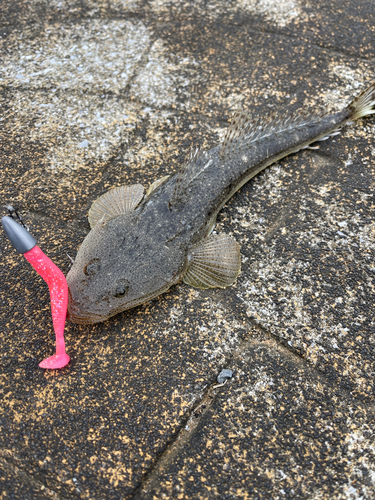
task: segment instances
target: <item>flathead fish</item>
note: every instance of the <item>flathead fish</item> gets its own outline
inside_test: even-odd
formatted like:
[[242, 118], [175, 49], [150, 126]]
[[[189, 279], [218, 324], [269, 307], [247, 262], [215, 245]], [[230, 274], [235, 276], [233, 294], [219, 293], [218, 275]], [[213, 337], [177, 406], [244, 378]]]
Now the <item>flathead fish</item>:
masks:
[[175, 175], [155, 181], [145, 193], [142, 185], [122, 186], [110, 190], [94, 202], [89, 212], [89, 221], [92, 228], [80, 247], [73, 265], [67, 276], [69, 291], [68, 317], [73, 323], [90, 324], [103, 321], [118, 313], [146, 302], [159, 295], [181, 280], [194, 287], [203, 288], [226, 287], [234, 283], [240, 271], [240, 248], [236, 241], [227, 235], [211, 233], [218, 213], [223, 206], [236, 191], [258, 173], [271, 164], [288, 155], [334, 135], [347, 123], [375, 112], [375, 82], [341, 111], [334, 113], [320, 113], [302, 112], [254, 120], [244, 112], [237, 112], [227, 130], [222, 144], [206, 152], [196, 148], [191, 148], [184, 163]]

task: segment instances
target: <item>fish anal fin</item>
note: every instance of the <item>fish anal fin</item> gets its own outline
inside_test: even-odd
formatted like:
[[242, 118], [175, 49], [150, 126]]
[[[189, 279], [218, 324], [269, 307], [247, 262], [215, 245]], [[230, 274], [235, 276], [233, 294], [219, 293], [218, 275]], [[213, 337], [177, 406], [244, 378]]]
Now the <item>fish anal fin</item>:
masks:
[[241, 260], [239, 244], [233, 238], [226, 235], [212, 235], [190, 249], [188, 254], [189, 264], [188, 268], [183, 278], [184, 282], [194, 287], [203, 289], [212, 288], [224, 288], [234, 283], [240, 271]]
[[99, 221], [103, 223], [119, 215], [128, 213], [134, 210], [143, 198], [144, 188], [141, 184], [135, 184], [137, 185], [125, 186], [121, 186], [110, 190], [95, 200], [90, 209], [88, 215], [88, 219], [92, 229]]
[[[333, 130], [324, 136], [318, 138], [314, 140], [314, 143], [316, 142], [320, 142], [324, 141], [341, 133], [341, 127], [338, 128]], [[316, 150], [320, 149], [320, 145], [312, 146], [313, 143], [308, 145], [304, 146], [294, 152], [297, 152], [305, 149]]]
[[153, 182], [149, 187], [146, 192], [146, 194], [145, 196], [147, 197], [153, 192], [168, 179], [171, 176], [167, 175]]

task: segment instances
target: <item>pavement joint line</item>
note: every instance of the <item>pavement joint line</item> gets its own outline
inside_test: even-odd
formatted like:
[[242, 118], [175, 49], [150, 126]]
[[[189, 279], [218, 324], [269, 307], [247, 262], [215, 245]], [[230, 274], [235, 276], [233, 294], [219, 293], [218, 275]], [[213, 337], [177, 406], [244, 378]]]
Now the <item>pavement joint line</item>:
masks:
[[[293, 347], [289, 345], [282, 339], [276, 335], [267, 330], [261, 325], [257, 323], [253, 320], [249, 319], [250, 326], [257, 328], [260, 332], [264, 334], [270, 339], [274, 341], [277, 345], [280, 348], [286, 353], [288, 353], [304, 363], [308, 369], [313, 371], [316, 375], [324, 379], [324, 382], [327, 387], [332, 387], [332, 385], [327, 379], [326, 373], [320, 370], [299, 352], [298, 350]], [[349, 390], [342, 388], [339, 390], [342, 392], [346, 399], [351, 400], [355, 402], [362, 403], [360, 399], [352, 394]], [[370, 404], [367, 405], [368, 410], [372, 412], [375, 418], [375, 401], [372, 405]], [[243, 340], [235, 350], [238, 350], [240, 346], [245, 345], [247, 341]]]
[[[55, 95], [64, 94], [64, 95], [75, 96], [79, 97], [83, 95], [88, 96], [98, 97], [102, 100], [104, 95], [106, 99], [107, 98], [112, 98], [117, 99], [120, 97], [126, 97], [121, 93], [114, 93], [110, 91], [106, 90], [94, 91], [90, 91], [87, 89], [61, 88], [56, 88]], [[45, 94], [46, 92], [50, 92], [53, 85], [49, 87], [45, 86], [41, 86], [36, 88], [31, 87], [27, 84], [20, 84], [15, 88], [13, 84], [0, 83], [0, 89], [8, 89], [12, 92], [14, 88], [17, 91], [27, 93], [34, 95], [38, 93]], [[14, 115], [17, 113], [15, 111]]]
[[337, 48], [327, 46], [314, 42], [306, 40], [297, 36], [293, 36], [293, 34], [283, 33], [276, 31], [266, 29], [262, 30], [257, 30], [255, 27], [254, 31], [258, 33], [264, 33], [271, 34], [278, 37], [283, 38], [291, 39], [297, 42], [304, 42], [312, 48], [316, 47], [315, 48], [326, 51], [332, 55], [338, 55], [340, 56], [345, 55], [354, 59], [366, 62], [373, 60], [362, 56], [362, 57], [356, 54], [349, 51], [342, 50], [338, 50]]
[[[65, 500], [65, 497], [62, 496], [55, 491], [52, 490], [27, 472], [23, 470], [16, 465], [12, 463], [4, 457], [0, 455], [0, 466], [2, 470], [7, 470], [14, 473], [14, 472], [20, 477], [34, 485], [38, 488], [40, 492], [44, 492], [50, 495], [53, 500]], [[75, 497], [79, 498], [76, 494]]]
[[[308, 40], [307, 41], [301, 37], [297, 36], [297, 33], [287, 33], [276, 30], [268, 29], [266, 28], [261, 30], [257, 29], [254, 25], [245, 21], [239, 23], [234, 21], [233, 23], [228, 22], [223, 24], [229, 27], [234, 25], [238, 27], [243, 27], [248, 28], [255, 33], [262, 34], [266, 33], [280, 38], [284, 38], [293, 40], [297, 42], [299, 41], [308, 44], [311, 48], [315, 48], [329, 52], [329, 54], [335, 54], [340, 56], [345, 55], [354, 59], [357, 61], [358, 60], [365, 62], [370, 62], [374, 60], [374, 57], [370, 58], [362, 57], [350, 51], [346, 50], [340, 50], [336, 48], [324, 45]], [[193, 23], [196, 16], [187, 16], [188, 20]], [[173, 25], [176, 23], [171, 19], [164, 21]], [[224, 14], [217, 19], [227, 19]], [[215, 24], [219, 21], [216, 20], [211, 22]], [[156, 23], [160, 19], [155, 19]], [[152, 21], [152, 16], [150, 16], [150, 17]]]
[[[225, 385], [225, 383], [211, 385], [207, 387], [199, 401], [192, 409], [189, 416], [181, 425], [180, 429], [166, 445], [164, 451], [161, 452], [143, 478], [140, 484], [135, 490], [132, 496], [130, 496], [131, 500], [142, 500], [143, 494], [147, 494], [152, 486], [157, 483], [159, 477], [163, 470], [180, 452], [188, 441], [203, 417], [207, 412], [216, 398], [219, 397], [220, 391], [215, 392]], [[324, 374], [318, 370], [297, 352], [283, 344], [278, 337], [265, 330], [262, 326], [255, 323], [254, 324], [249, 320], [252, 327], [256, 327], [262, 334], [266, 334], [268, 338], [290, 355], [295, 356], [298, 360], [311, 369], [320, 377], [326, 378]], [[257, 344], [261, 343], [250, 334], [245, 337], [230, 353], [222, 364], [223, 367], [230, 365], [231, 361], [239, 357], [242, 352], [252, 344]], [[356, 398], [344, 391], [346, 398], [355, 401]], [[196, 416], [197, 412], [203, 407], [202, 411]], [[327, 387], [331, 385], [324, 380]], [[372, 407], [367, 407], [370, 411]], [[373, 409], [375, 415], [375, 406]]]
[[[126, 11], [124, 15], [106, 15], [104, 19], [111, 21], [122, 21], [130, 19], [137, 19], [141, 21], [145, 21], [145, 13], [141, 10], [136, 11]], [[63, 20], [64, 26], [79, 26], [82, 22], [102, 21], [104, 17], [85, 15], [84, 12], [82, 16], [76, 17], [68, 17]], [[34, 29], [41, 28], [52, 27], [56, 24], [61, 30], [61, 19], [57, 18], [60, 13], [56, 11], [52, 13], [49, 12], [52, 18], [48, 22], [39, 18], [34, 20]], [[28, 19], [23, 24], [21, 19], [16, 22], [7, 24], [2, 27], [0, 23], [0, 30], [5, 30], [11, 27], [11, 31], [7, 33], [7, 36], [14, 31], [22, 31], [22, 27], [26, 25], [30, 28], [29, 20]], [[53, 18], [54, 14], [55, 18]]]
[[[142, 500], [143, 494], [157, 479], [164, 467], [174, 459], [178, 455], [185, 445], [190, 439], [192, 433], [213, 402], [214, 398], [212, 394], [213, 388], [210, 384], [203, 393], [202, 397], [192, 409], [189, 415], [182, 421], [180, 426], [165, 445], [163, 450], [156, 456], [154, 461], [149, 468], [134, 491], [128, 498], [132, 500]], [[202, 411], [195, 417], [198, 410], [203, 407]], [[185, 428], [190, 425], [189, 429]]]
[[[297, 41], [306, 41], [291, 33], [280, 32], [279, 30], [265, 29], [261, 30], [257, 29], [250, 23], [244, 21], [240, 23], [236, 22], [227, 22], [226, 25], [231, 26], [234, 24], [239, 27], [249, 27], [253, 32], [261, 34], [266, 33], [282, 38], [291, 39]], [[349, 51], [341, 50], [310, 41], [306, 42], [312, 47], [327, 51], [331, 54], [344, 55], [366, 62], [372, 62], [375, 58], [370, 58], [362, 57]], [[142, 12], [134, 12], [128, 11], [125, 16], [108, 16], [107, 19], [114, 21], [121, 21], [129, 19], [135, 19], [144, 20], [144, 16], [142, 16]], [[67, 18], [66, 23], [72, 26], [82, 24], [82, 21], [102, 20], [102, 17], [90, 16], [82, 16], [75, 20]], [[158, 22], [160, 21], [156, 13], [149, 16], [148, 20]], [[10, 24], [6, 27], [13, 27], [13, 31], [18, 29], [20, 25], [15, 23], [14, 25]], [[167, 24], [175, 25], [175, 22], [172, 18], [164, 22]], [[57, 20], [48, 24], [48, 27], [62, 22]], [[196, 16], [191, 16], [187, 15], [188, 21], [193, 21]], [[223, 15], [218, 18], [227, 18]], [[143, 9], [147, 12], [147, 8]], [[217, 22], [217, 20], [212, 22]]]
[[272, 333], [266, 329], [260, 324], [253, 320], [249, 319], [250, 326], [257, 328], [260, 332], [264, 334], [270, 339], [276, 342], [278, 346], [283, 348], [287, 352], [288, 352], [304, 362], [310, 367], [314, 369], [319, 373], [322, 373], [313, 365], [309, 363], [309, 361], [300, 354], [297, 349], [294, 348], [285, 343], [283, 339]]
[[[302, 356], [295, 350], [286, 344], [276, 336], [270, 332], [269, 332], [260, 325], [254, 324], [258, 329], [277, 345], [283, 353], [294, 357], [302, 364], [304, 368], [313, 372], [327, 388], [332, 388], [332, 383], [329, 382], [325, 373], [321, 371], [308, 360]], [[364, 405], [367, 411], [375, 418], [375, 403], [369, 403], [368, 405], [355, 396], [347, 389], [339, 388], [343, 397], [347, 402], [350, 401], [359, 405]], [[237, 347], [233, 351], [230, 360], [235, 359], [253, 343], [258, 345], [263, 342], [251, 337], [243, 339]], [[229, 365], [229, 358], [227, 363]]]
[[[81, 89], [79, 90], [63, 88], [65, 89], [56, 89], [55, 95], [62, 94], [70, 96], [75, 96], [79, 97], [83, 95], [87, 96], [96, 97], [100, 99], [105, 99], [101, 96], [119, 101], [130, 102], [139, 106], [149, 108], [153, 111], [158, 112], [183, 113], [186, 111], [180, 108], [166, 105], [155, 106], [147, 101], [142, 101], [137, 99], [131, 95], [128, 89], [129, 84], [127, 84], [124, 90], [118, 93], [107, 91], [94, 92]], [[51, 88], [42, 86], [35, 89], [27, 85], [23, 86], [22, 84], [15, 88], [12, 84], [1, 83], [0, 86], [0, 90], [7, 90], [11, 92], [14, 90], [25, 93], [26, 95], [30, 94], [34, 95], [39, 93], [43, 95], [47, 92], [50, 92]], [[10, 117], [17, 116], [16, 112], [11, 113], [11, 107], [7, 110]], [[192, 111], [189, 113], [193, 116], [201, 116], [201, 113]], [[5, 129], [1, 132], [6, 134], [8, 133]], [[133, 77], [137, 77], [136, 73]], [[224, 122], [228, 125], [228, 121]]]
[[343, 50], [339, 50], [335, 48], [319, 44], [319, 43], [304, 39], [297, 36], [297, 33], [287, 33], [265, 28], [261, 30], [257, 29], [253, 24], [244, 22], [238, 23], [235, 22], [231, 23], [227, 23], [226, 26], [232, 26], [233, 24], [239, 27], [245, 27], [249, 28], [254, 32], [260, 34], [266, 33], [281, 38], [291, 39], [297, 42], [299, 41], [307, 44], [311, 47], [327, 51], [331, 54], [341, 55], [339, 56], [345, 55], [351, 57], [357, 61], [358, 60], [365, 62], [369, 62], [375, 59], [373, 58], [370, 59], [362, 56], [362, 57], [352, 52]]
[[[139, 485], [134, 492], [129, 498], [132, 500], [142, 500], [143, 494], [148, 492], [148, 487], [152, 487], [154, 481], [156, 482], [165, 465], [168, 465], [180, 452], [188, 441], [203, 417], [207, 412], [216, 398], [219, 396], [223, 386], [231, 386], [226, 382], [232, 382], [227, 380], [222, 384], [211, 383], [203, 392], [202, 396], [193, 407], [188, 416], [181, 423], [179, 428], [156, 458], [153, 463], [143, 477]], [[251, 334], [247, 334], [245, 338], [235, 347], [230, 352], [218, 369], [217, 373], [230, 364], [231, 360], [236, 358], [241, 351], [243, 346], [247, 346], [251, 343], [258, 343], [253, 339]]]
[[130, 94], [132, 85], [134, 81], [141, 72], [141, 71], [145, 69], [147, 64], [149, 61], [149, 56], [152, 50], [152, 49], [156, 42], [156, 40], [150, 42], [148, 49], [144, 51], [140, 60], [136, 65], [132, 75], [129, 79], [124, 89], [124, 94]]

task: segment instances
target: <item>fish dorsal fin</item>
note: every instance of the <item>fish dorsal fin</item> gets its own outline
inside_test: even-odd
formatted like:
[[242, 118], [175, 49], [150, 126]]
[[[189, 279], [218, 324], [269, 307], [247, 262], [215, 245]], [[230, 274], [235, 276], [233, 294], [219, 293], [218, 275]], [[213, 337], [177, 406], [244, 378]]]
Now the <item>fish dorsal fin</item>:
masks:
[[265, 118], [261, 117], [254, 118], [244, 111], [241, 110], [236, 112], [225, 134], [220, 151], [220, 157], [223, 158], [232, 153], [239, 152], [243, 146], [248, 147], [260, 141], [279, 134], [315, 124], [317, 119], [320, 119], [327, 114], [326, 110], [316, 113], [312, 113], [309, 111], [303, 111], [299, 110], [290, 114], [281, 114], [274, 113]]
[[128, 213], [134, 210], [143, 198], [144, 187], [139, 184], [128, 186], [121, 186], [110, 190], [98, 198], [92, 205], [88, 214], [88, 219], [92, 229], [99, 221], [105, 222], [119, 215]]
[[204, 170], [210, 166], [213, 160], [209, 158], [207, 154], [198, 147], [191, 146], [183, 163], [174, 178], [174, 189], [172, 197], [169, 203], [170, 207], [175, 204], [175, 203], [191, 182], [201, 174]]
[[192, 286], [203, 289], [210, 288], [224, 288], [232, 284], [236, 279], [240, 271], [241, 260], [240, 253], [240, 248], [237, 242], [232, 238], [226, 235], [211, 235], [190, 249], [188, 254], [189, 266], [183, 278], [184, 282]]
[[240, 142], [244, 140], [248, 130], [253, 122], [251, 118], [247, 113], [242, 110], [238, 110], [235, 114], [232, 119], [231, 123], [226, 131], [222, 144], [220, 154], [221, 158], [225, 156], [233, 150], [237, 148]]
[[147, 197], [152, 193], [161, 185], [168, 180], [170, 176], [168, 175], [165, 176], [153, 182], [149, 187], [146, 192], [146, 194], [145, 196]]

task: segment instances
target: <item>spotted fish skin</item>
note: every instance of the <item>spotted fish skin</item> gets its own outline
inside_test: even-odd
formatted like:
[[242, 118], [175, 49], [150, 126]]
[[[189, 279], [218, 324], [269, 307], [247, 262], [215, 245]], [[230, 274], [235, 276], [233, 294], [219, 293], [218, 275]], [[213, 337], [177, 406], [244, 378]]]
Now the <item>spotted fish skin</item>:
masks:
[[228, 129], [222, 144], [206, 152], [193, 147], [180, 169], [173, 177], [155, 182], [143, 198], [143, 187], [139, 185], [113, 189], [95, 201], [89, 212], [89, 218], [92, 229], [83, 242], [67, 278], [69, 289], [68, 318], [75, 323], [88, 324], [103, 321], [118, 313], [146, 302], [167, 290], [182, 279], [189, 284], [200, 288], [225, 287], [233, 283], [240, 271], [240, 248], [232, 237], [210, 234], [220, 209], [239, 188], [267, 166], [290, 154], [337, 133], [347, 123], [375, 112], [375, 82], [342, 111], [330, 114], [297, 113], [287, 116], [274, 116], [264, 120], [253, 120], [244, 112], [237, 113]]

